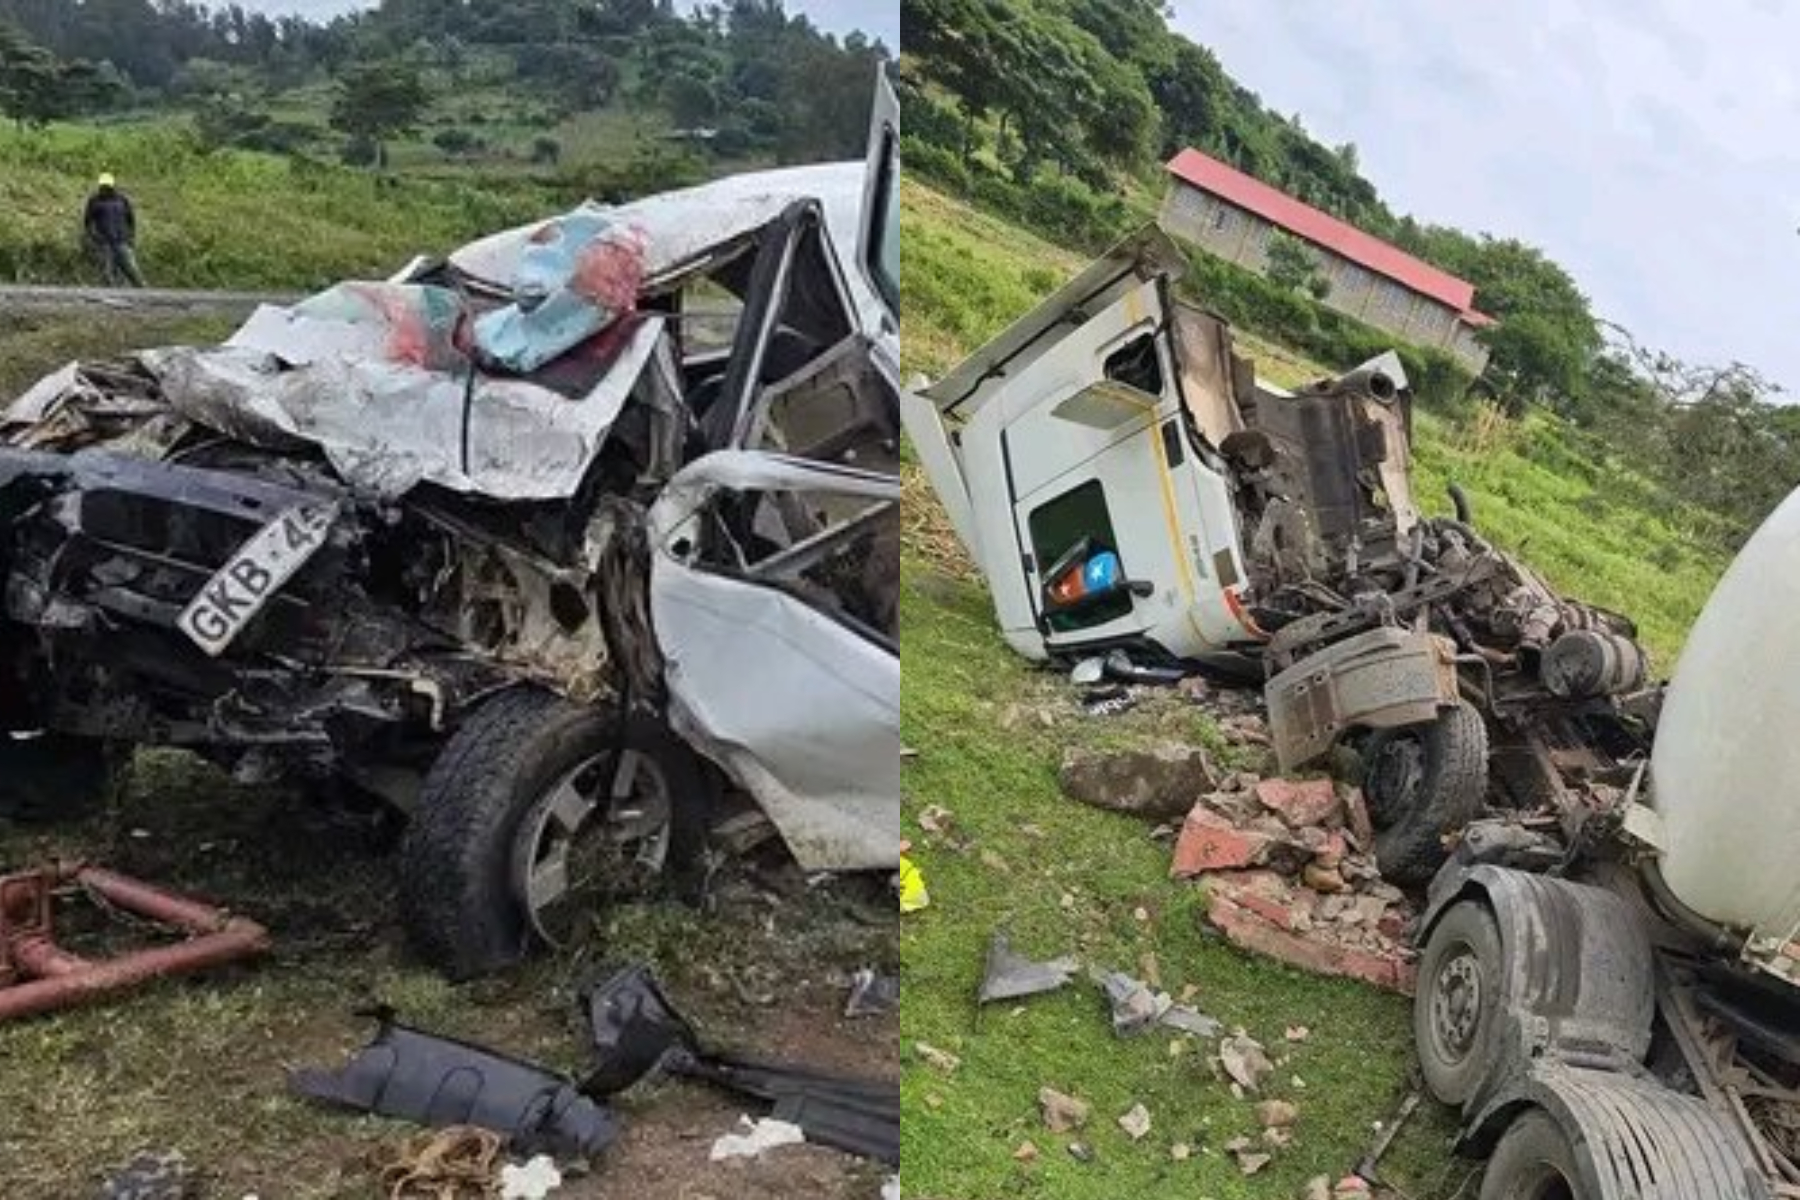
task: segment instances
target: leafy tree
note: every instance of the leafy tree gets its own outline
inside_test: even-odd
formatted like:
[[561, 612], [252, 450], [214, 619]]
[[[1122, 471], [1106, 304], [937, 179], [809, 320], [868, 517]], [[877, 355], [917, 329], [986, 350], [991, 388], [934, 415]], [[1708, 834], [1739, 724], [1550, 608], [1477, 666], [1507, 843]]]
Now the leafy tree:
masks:
[[40, 123], [54, 113], [60, 93], [61, 68], [55, 56], [33, 42], [14, 26], [0, 24], [0, 111], [21, 124]]
[[417, 70], [399, 63], [364, 63], [351, 67], [340, 77], [331, 115], [332, 127], [374, 147], [372, 166], [379, 170], [387, 166], [386, 142], [393, 137], [413, 129], [429, 105], [430, 95]]
[[691, 74], [679, 73], [664, 79], [661, 85], [661, 94], [671, 116], [677, 124], [685, 127], [701, 125], [713, 119], [718, 109], [717, 95], [708, 81]]
[[438, 131], [432, 139], [434, 145], [449, 157], [456, 158], [463, 157], [478, 149], [481, 144], [480, 139], [467, 130], [453, 127]]
[[1307, 291], [1319, 300], [1329, 293], [1329, 281], [1322, 271], [1317, 253], [1299, 239], [1280, 231], [1275, 231], [1271, 236], [1266, 252], [1265, 276], [1273, 283], [1288, 290]]

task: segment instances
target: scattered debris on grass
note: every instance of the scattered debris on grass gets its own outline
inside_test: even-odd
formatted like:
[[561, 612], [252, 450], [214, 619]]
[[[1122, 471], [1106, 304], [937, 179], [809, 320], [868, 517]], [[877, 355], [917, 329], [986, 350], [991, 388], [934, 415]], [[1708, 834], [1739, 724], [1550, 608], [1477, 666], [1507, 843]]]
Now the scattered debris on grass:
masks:
[[1298, 1119], [1300, 1110], [1291, 1102], [1275, 1099], [1259, 1102], [1255, 1110], [1258, 1122], [1265, 1128], [1284, 1128], [1292, 1126]]
[[1012, 1156], [1017, 1162], [1028, 1163], [1035, 1162], [1038, 1158], [1040, 1153], [1037, 1146], [1027, 1138], [1016, 1148]]
[[691, 1024], [676, 1011], [646, 966], [627, 967], [596, 983], [579, 989], [599, 1067], [583, 1084], [587, 1092], [610, 1096], [644, 1079], [665, 1073], [707, 1083], [741, 1098], [769, 1104], [773, 1118], [799, 1126], [811, 1141], [857, 1155], [897, 1164], [900, 1146], [899, 1089], [897, 1083], [835, 1075], [805, 1066], [768, 1062], [706, 1048]]
[[1067, 1148], [1070, 1155], [1080, 1162], [1087, 1163], [1093, 1161], [1095, 1155], [1091, 1146], [1084, 1142], [1071, 1142]]
[[1056, 990], [1066, 985], [1079, 968], [1079, 964], [1068, 956], [1041, 962], [1029, 959], [1012, 951], [1008, 937], [1004, 933], [996, 931], [990, 943], [983, 978], [978, 995], [978, 1003], [1015, 999]]
[[708, 1155], [712, 1162], [733, 1158], [755, 1158], [767, 1151], [781, 1146], [801, 1144], [806, 1140], [804, 1132], [799, 1126], [772, 1117], [753, 1120], [746, 1115], [739, 1117], [740, 1132], [728, 1133], [716, 1138]]
[[1045, 1085], [1039, 1090], [1038, 1098], [1040, 1109], [1045, 1126], [1053, 1132], [1064, 1132], [1083, 1127], [1090, 1117], [1091, 1109], [1089, 1103]]
[[500, 1172], [504, 1164], [502, 1137], [487, 1129], [464, 1125], [451, 1125], [431, 1133], [418, 1135], [405, 1141], [381, 1170], [380, 1181], [384, 1195], [401, 1200], [486, 1200], [500, 1184]]
[[900, 981], [897, 976], [877, 974], [874, 969], [865, 967], [857, 971], [852, 977], [843, 1015], [850, 1018], [881, 1014], [893, 1011], [899, 1003]]
[[1154, 989], [1144, 982], [1117, 971], [1096, 974], [1096, 979], [1105, 991], [1111, 1006], [1112, 1023], [1115, 1034], [1122, 1037], [1141, 1034], [1153, 1026], [1160, 1025], [1205, 1038], [1216, 1036], [1221, 1027], [1216, 1020], [1184, 1004], [1178, 1004], [1166, 992]]
[[522, 1164], [507, 1163], [500, 1170], [500, 1200], [546, 1200], [565, 1180], [555, 1161], [545, 1155], [537, 1155]]
[[619, 1127], [609, 1108], [584, 1094], [573, 1081], [544, 1067], [479, 1046], [419, 1030], [397, 1022], [391, 1008], [368, 1011], [379, 1023], [375, 1037], [338, 1072], [300, 1068], [289, 1073], [289, 1087], [298, 1095], [321, 1102], [438, 1127], [474, 1126], [498, 1134], [513, 1151], [523, 1154], [546, 1152], [558, 1157], [595, 1157], [616, 1139]]
[[930, 897], [918, 867], [903, 853], [899, 862], [899, 901], [900, 911], [904, 914], [921, 910], [930, 904]]
[[956, 1055], [921, 1041], [916, 1041], [913, 1046], [914, 1052], [925, 1062], [934, 1069], [946, 1074], [955, 1072], [961, 1065], [961, 1059]]
[[1261, 1043], [1240, 1030], [1222, 1040], [1219, 1049], [1219, 1064], [1231, 1081], [1247, 1091], [1257, 1092], [1264, 1077], [1274, 1069]]
[[1173, 743], [1163, 743], [1143, 750], [1097, 751], [1074, 746], [1065, 753], [1058, 777], [1063, 793], [1083, 803], [1118, 812], [1156, 819], [1177, 817], [1193, 808], [1194, 798], [1217, 787], [1215, 770], [1202, 749]]
[[1151, 1126], [1151, 1117], [1144, 1105], [1140, 1102], [1135, 1104], [1125, 1113], [1118, 1118], [1117, 1122], [1123, 1131], [1134, 1141], [1139, 1141], [1149, 1133]]
[[[0, 1022], [99, 1001], [159, 977], [191, 973], [262, 954], [269, 949], [269, 933], [257, 923], [99, 867], [76, 863], [54, 863], [32, 870], [0, 877]], [[79, 891], [101, 912], [119, 924], [129, 923], [180, 936], [179, 942], [149, 945], [108, 959], [72, 954], [56, 944], [52, 894], [65, 888]]]
[[1271, 1161], [1273, 1156], [1269, 1153], [1253, 1150], [1254, 1143], [1249, 1138], [1237, 1137], [1225, 1143], [1223, 1149], [1234, 1158], [1242, 1174], [1246, 1176], [1254, 1175], [1261, 1170]]

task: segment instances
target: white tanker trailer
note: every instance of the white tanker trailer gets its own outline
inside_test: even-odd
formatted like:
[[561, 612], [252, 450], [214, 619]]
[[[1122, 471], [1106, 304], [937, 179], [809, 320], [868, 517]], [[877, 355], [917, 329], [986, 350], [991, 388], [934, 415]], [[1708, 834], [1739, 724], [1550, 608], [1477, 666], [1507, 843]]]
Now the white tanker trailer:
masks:
[[1415, 1008], [1416, 1041], [1427, 1090], [1464, 1113], [1460, 1150], [1488, 1159], [1480, 1200], [1722, 1200], [1800, 1196], [1800, 672], [1800, 491], [1771, 515], [1733, 562], [1699, 617], [1654, 720], [1650, 754], [1624, 789], [1562, 789], [1561, 829], [1547, 835], [1513, 819], [1474, 822], [1434, 881], [1417, 937], [1423, 949]]

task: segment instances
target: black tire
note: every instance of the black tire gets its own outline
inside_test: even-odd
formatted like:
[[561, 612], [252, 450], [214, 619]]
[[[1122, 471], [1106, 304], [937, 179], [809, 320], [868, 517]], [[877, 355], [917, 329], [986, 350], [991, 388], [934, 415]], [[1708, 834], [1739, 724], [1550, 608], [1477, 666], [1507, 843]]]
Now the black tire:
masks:
[[578, 705], [535, 688], [518, 688], [490, 698], [468, 716], [440, 752], [421, 789], [419, 806], [403, 838], [400, 859], [400, 907], [408, 934], [425, 959], [453, 978], [462, 979], [501, 970], [521, 960], [534, 944], [529, 912], [516, 887], [515, 852], [527, 817], [550, 788], [583, 763], [619, 749], [639, 752], [654, 762], [667, 781], [672, 808], [670, 862], [676, 866], [697, 857], [713, 780], [698, 757], [655, 720], [633, 716], [620, 727], [609, 710]]
[[1478, 1200], [1594, 1200], [1593, 1194], [1584, 1186], [1573, 1143], [1552, 1118], [1541, 1109], [1532, 1108], [1516, 1119], [1502, 1136], [1484, 1173]]
[[29, 823], [46, 823], [79, 819], [105, 807], [115, 794], [120, 776], [131, 758], [127, 747], [68, 735], [52, 733], [20, 741], [0, 733], [0, 819]]
[[1495, 1036], [1509, 999], [1498, 926], [1484, 902], [1466, 899], [1450, 907], [1436, 922], [1420, 960], [1413, 1014], [1414, 1039], [1425, 1087], [1439, 1102], [1459, 1107], [1477, 1095], [1494, 1066], [1499, 1048]]
[[1377, 865], [1385, 879], [1404, 885], [1426, 884], [1448, 856], [1442, 841], [1444, 835], [1461, 827], [1480, 814], [1487, 789], [1488, 734], [1481, 713], [1465, 702], [1460, 702], [1432, 722], [1377, 731], [1370, 736], [1363, 750], [1365, 769], [1364, 791], [1375, 832], [1374, 847]]

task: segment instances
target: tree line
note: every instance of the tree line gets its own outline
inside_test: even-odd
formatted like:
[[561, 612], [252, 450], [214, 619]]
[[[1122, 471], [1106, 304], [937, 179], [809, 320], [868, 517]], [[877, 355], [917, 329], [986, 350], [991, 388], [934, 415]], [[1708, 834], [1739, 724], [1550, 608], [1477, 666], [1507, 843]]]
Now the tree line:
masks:
[[[237, 4], [212, 7], [189, 0], [0, 0], [0, 107], [16, 120], [39, 121], [109, 109], [182, 105], [195, 109], [216, 138], [257, 148], [282, 149], [281, 131], [258, 102], [327, 77], [340, 84], [335, 126], [376, 151], [382, 138], [409, 128], [437, 92], [471, 79], [532, 100], [550, 120], [619, 103], [664, 109], [671, 122], [726, 157], [766, 155], [785, 162], [860, 155], [876, 65], [891, 56], [888, 48], [859, 34], [835, 38], [775, 0], [728, 0], [679, 13], [672, 0], [382, 0], [377, 7], [322, 23], [249, 11]], [[357, 116], [371, 97], [382, 115]]]
[[[1170, 30], [1164, 0], [902, 0], [906, 44], [898, 71], [906, 110], [907, 166], [1037, 227], [1053, 238], [1093, 249], [1137, 218], [1123, 195], [1166, 186], [1160, 164], [1190, 145], [1474, 283], [1479, 307], [1500, 320], [1481, 335], [1492, 353], [1481, 387], [1515, 413], [1542, 406], [1593, 434], [1597, 449], [1623, 456], [1672, 494], [1720, 513], [1732, 541], [1741, 539], [1800, 478], [1800, 413], [1777, 402], [1779, 388], [1745, 365], [1693, 366], [1646, 349], [1600, 320], [1573, 276], [1539, 249], [1517, 239], [1426, 223], [1392, 211], [1360, 169], [1354, 144], [1327, 145], [1310, 135], [1299, 116], [1279, 114], [1231, 77], [1212, 51]], [[1320, 287], [1302, 252], [1282, 254], [1274, 282], [1217, 263], [1200, 266], [1209, 287], [1228, 290], [1229, 317], [1262, 320], [1272, 333], [1324, 354], [1361, 340], [1307, 295]]]

